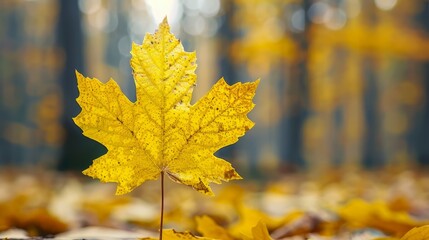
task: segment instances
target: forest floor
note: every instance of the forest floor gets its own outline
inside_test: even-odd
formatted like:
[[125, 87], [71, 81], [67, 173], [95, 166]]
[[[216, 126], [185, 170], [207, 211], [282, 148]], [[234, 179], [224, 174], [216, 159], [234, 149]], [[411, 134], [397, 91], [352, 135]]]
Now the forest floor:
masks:
[[[274, 180], [239, 180], [212, 186], [216, 196], [210, 197], [201, 194], [188, 187], [166, 180], [164, 228], [183, 232], [187, 231], [196, 236], [215, 237], [218, 233], [218, 239], [251, 239], [245, 236], [252, 236], [252, 229], [260, 222], [264, 223], [272, 239], [351, 239], [355, 240], [374, 239], [399, 239], [412, 228], [429, 224], [429, 173], [421, 171], [379, 171], [350, 172], [334, 171], [316, 176], [308, 173], [289, 174]], [[77, 173], [69, 173], [50, 171], [23, 171], [15, 169], [2, 169], [0, 176], [0, 238], [51, 237], [59, 239], [91, 238], [100, 239], [134, 239], [157, 236], [160, 218], [160, 193], [159, 180], [145, 183], [129, 194], [118, 196], [114, 195], [116, 185], [112, 183], [102, 183]]]

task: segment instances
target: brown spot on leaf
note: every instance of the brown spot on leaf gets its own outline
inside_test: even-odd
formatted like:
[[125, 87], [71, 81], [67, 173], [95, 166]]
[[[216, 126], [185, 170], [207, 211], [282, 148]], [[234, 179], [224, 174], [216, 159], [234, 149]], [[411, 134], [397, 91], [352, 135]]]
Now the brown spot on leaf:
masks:
[[201, 181], [197, 184], [193, 185], [193, 188], [198, 191], [206, 193], [210, 191], [209, 190], [204, 183], [200, 180]]
[[224, 172], [224, 178], [226, 179], [230, 179], [234, 177], [237, 177], [238, 176], [235, 171], [236, 170], [232, 169], [231, 170]]

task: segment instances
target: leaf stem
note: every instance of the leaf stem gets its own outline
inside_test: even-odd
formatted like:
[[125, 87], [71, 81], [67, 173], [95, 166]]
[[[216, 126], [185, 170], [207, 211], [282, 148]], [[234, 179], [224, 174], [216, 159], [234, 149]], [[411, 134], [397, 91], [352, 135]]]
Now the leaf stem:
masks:
[[161, 210], [160, 223], [160, 227], [159, 240], [162, 240], [163, 230], [163, 223], [164, 205], [164, 171], [161, 171]]

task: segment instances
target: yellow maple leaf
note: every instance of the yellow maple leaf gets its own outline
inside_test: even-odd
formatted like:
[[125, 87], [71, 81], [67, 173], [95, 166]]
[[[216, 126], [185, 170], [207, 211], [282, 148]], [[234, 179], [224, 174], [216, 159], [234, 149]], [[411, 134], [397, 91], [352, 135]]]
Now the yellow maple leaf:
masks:
[[98, 80], [85, 77], [77, 72], [78, 87], [80, 94], [77, 101], [83, 110], [73, 120], [82, 129], [84, 135], [101, 143], [107, 148], [108, 152], [94, 161], [83, 173], [104, 182], [114, 182], [118, 183], [116, 195], [128, 193], [147, 180], [154, 180], [164, 173], [174, 181], [190, 186], [202, 193], [214, 195], [208, 183], [242, 179], [229, 162], [212, 155], [221, 148], [233, 144], [255, 124], [246, 116], [254, 106], [252, 101], [259, 80], [250, 83], [229, 85], [221, 78], [208, 93], [192, 106], [190, 102], [196, 79], [196, 52], [185, 52], [179, 40], [171, 33], [166, 18], [154, 34], [146, 34], [142, 45], [132, 44], [132, 53], [131, 64], [136, 87], [137, 100], [134, 104], [124, 95], [115, 81], [111, 79], [105, 84]]

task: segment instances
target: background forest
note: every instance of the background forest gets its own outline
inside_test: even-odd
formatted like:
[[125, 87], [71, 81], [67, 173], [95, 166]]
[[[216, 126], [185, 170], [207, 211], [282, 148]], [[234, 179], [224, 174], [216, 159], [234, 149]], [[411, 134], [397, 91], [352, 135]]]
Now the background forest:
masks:
[[199, 84], [193, 99], [198, 99], [217, 80], [223, 75], [228, 82], [262, 79], [256, 102], [257, 106], [251, 117], [258, 125], [239, 143], [218, 153], [229, 157], [243, 171], [255, 176], [266, 175], [266, 171], [287, 171], [305, 168], [320, 171], [334, 166], [361, 167], [399, 166], [429, 163], [429, 106], [428, 102], [429, 12], [428, 1], [374, 0], [337, 0], [301, 1], [297, 0], [243, 1], [197, 0], [163, 1], [65, 1], [44, 0], [40, 1], [1, 1], [0, 48], [1, 97], [0, 108], [0, 161], [3, 165], [34, 166], [81, 170], [104, 151], [99, 145], [85, 138], [71, 120], [80, 110], [76, 102], [77, 90], [74, 69], [106, 81], [111, 77], [118, 81], [130, 99], [134, 99], [134, 85], [129, 64], [131, 41], [141, 43], [145, 32], [152, 32], [166, 14], [169, 18], [173, 31], [182, 41], [188, 51], [197, 51]]

